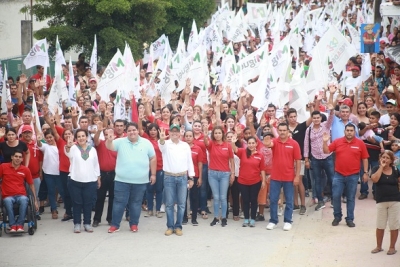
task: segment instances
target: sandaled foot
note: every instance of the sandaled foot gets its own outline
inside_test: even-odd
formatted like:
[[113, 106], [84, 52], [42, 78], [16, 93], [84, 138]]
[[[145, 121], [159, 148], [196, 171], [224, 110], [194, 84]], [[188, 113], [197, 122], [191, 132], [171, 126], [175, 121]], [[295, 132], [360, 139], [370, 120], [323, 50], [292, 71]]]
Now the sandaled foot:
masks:
[[208, 217], [207, 212], [203, 212], [201, 213], [202, 215], [203, 220], [204, 219], [208, 219]]
[[380, 252], [384, 250], [381, 248], [376, 248], [372, 250], [371, 253], [375, 254]]
[[397, 253], [397, 252], [398, 251], [393, 248], [392, 248], [388, 250], [387, 255], [393, 255]]
[[240, 217], [238, 216], [233, 216], [233, 220], [235, 221], [239, 221], [240, 219]]

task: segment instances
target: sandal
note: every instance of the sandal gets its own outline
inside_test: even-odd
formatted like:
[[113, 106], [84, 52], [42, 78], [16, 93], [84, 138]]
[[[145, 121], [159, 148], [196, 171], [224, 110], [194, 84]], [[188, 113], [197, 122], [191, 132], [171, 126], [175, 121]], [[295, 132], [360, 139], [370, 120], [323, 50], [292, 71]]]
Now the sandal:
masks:
[[389, 249], [387, 253], [387, 255], [393, 255], [397, 253], [397, 250], [393, 249]]
[[239, 221], [240, 219], [240, 217], [238, 216], [233, 216], [233, 220], [235, 221]]
[[208, 219], [208, 217], [207, 212], [203, 212], [201, 213], [202, 215], [203, 220], [204, 219]]
[[371, 253], [374, 254], [378, 253], [384, 250], [382, 248], [378, 249], [380, 248], [376, 248], [372, 250]]
[[192, 213], [191, 211], [188, 216], [187, 215], [188, 219], [191, 219]]

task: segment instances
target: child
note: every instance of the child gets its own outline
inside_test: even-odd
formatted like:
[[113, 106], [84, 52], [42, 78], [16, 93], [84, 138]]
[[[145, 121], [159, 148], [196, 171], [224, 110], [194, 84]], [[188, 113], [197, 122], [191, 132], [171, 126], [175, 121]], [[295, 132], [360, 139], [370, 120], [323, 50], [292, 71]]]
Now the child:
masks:
[[[380, 133], [385, 130], [378, 127], [374, 129], [369, 129], [359, 138], [362, 140], [366, 140], [370, 137], [372, 137], [379, 145], [382, 153], [384, 151], [384, 147], [383, 138], [375, 134], [375, 130], [379, 133]], [[358, 125], [359, 129], [361, 130], [365, 129], [366, 125], [364, 122], [360, 122]]]
[[397, 167], [397, 169], [400, 169], [400, 142], [397, 140], [393, 140], [391, 144], [391, 150], [393, 151], [395, 158], [395, 162], [394, 160], [393, 165]]
[[89, 125], [88, 130], [90, 135], [91, 134], [93, 138], [94, 136], [94, 135], [97, 131], [97, 123], [101, 121], [101, 116], [98, 114], [93, 114], [92, 117], [92, 125]]

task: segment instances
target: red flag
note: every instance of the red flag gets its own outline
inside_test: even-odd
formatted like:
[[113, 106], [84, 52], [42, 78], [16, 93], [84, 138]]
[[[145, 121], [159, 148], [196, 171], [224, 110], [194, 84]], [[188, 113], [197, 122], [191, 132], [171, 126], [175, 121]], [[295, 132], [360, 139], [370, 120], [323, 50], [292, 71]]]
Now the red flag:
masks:
[[131, 121], [137, 123], [138, 123], [139, 119], [139, 117], [137, 105], [136, 100], [134, 95], [132, 95], [131, 104]]

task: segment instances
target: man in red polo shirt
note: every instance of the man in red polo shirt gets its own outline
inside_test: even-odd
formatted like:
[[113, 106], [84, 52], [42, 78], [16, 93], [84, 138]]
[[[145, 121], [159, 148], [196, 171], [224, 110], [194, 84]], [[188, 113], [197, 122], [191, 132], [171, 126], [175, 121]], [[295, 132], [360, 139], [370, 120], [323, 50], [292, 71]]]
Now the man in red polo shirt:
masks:
[[[44, 71], [44, 67], [39, 65], [36, 66], [37, 70], [37, 73], [30, 77], [32, 78], [29, 79], [34, 80], [39, 80], [39, 81], [43, 79]], [[49, 91], [51, 88], [51, 83], [52, 83], [51, 79], [49, 75], [46, 75], [46, 90], [42, 90], [45, 91]], [[29, 88], [32, 89], [34, 88]]]
[[270, 177], [270, 221], [266, 228], [270, 230], [274, 229], [278, 222], [278, 204], [281, 188], [283, 188], [286, 201], [286, 205], [284, 215], [284, 223], [283, 230], [288, 231], [292, 228], [292, 216], [294, 204], [294, 186], [298, 185], [300, 181], [301, 158], [302, 159], [299, 143], [289, 137], [289, 126], [285, 123], [280, 123], [278, 126], [278, 131], [279, 137], [271, 140], [270, 136], [264, 137], [264, 144], [268, 147], [272, 147], [274, 165], [278, 167], [273, 168]]
[[[37, 212], [38, 208], [38, 203], [37, 201], [31, 173], [29, 169], [21, 164], [23, 160], [23, 152], [19, 150], [15, 150], [11, 157], [12, 161], [9, 163], [4, 163], [0, 165], [0, 178], [2, 181], [1, 191], [4, 205], [7, 211], [9, 222], [10, 232], [24, 232], [24, 223], [28, 205], [28, 199], [25, 187], [25, 182], [27, 182], [33, 195], [35, 201], [34, 205]], [[14, 216], [13, 205], [15, 203], [19, 204], [19, 214], [17, 222]]]
[[332, 152], [336, 152], [335, 169], [332, 186], [332, 201], [334, 208], [334, 219], [331, 226], [337, 226], [342, 219], [341, 198], [344, 188], [346, 188], [345, 194], [347, 198], [346, 206], [347, 210], [346, 224], [350, 227], [355, 227], [354, 220], [355, 197], [356, 193], [360, 170], [360, 162], [362, 159], [363, 169], [364, 170], [363, 179], [364, 183], [368, 181], [368, 160], [369, 156], [364, 142], [361, 140], [355, 137], [356, 130], [354, 125], [349, 123], [345, 126], [344, 137], [338, 138], [335, 140], [328, 146], [328, 142], [330, 139], [329, 133], [324, 133], [323, 138], [323, 151], [326, 155]]

